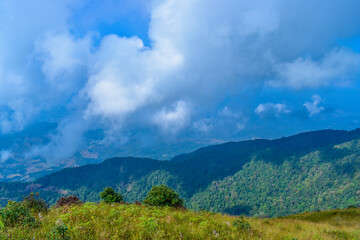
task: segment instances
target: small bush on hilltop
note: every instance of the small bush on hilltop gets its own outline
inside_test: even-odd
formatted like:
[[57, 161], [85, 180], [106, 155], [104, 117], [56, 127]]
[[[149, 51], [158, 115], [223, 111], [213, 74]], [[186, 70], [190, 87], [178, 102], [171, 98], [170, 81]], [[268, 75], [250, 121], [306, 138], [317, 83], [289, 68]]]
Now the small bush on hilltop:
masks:
[[100, 193], [100, 198], [101, 198], [103, 202], [108, 203], [119, 203], [123, 202], [123, 198], [122, 195], [114, 191], [116, 190], [112, 189], [114, 188], [108, 187], [104, 189], [103, 192]]
[[250, 223], [246, 220], [244, 215], [239, 216], [236, 220], [234, 220], [232, 225], [238, 230], [242, 232], [249, 231], [253, 230], [252, 229]]
[[35, 213], [46, 213], [48, 210], [48, 205], [44, 200], [39, 197], [39, 193], [34, 194], [32, 191], [28, 196], [23, 197], [23, 202], [26, 208]]
[[26, 207], [26, 205], [22, 202], [17, 202], [9, 201], [6, 207], [1, 209], [0, 210], [0, 219], [4, 226], [7, 227], [13, 227], [21, 225], [22, 226], [30, 226], [32, 227], [36, 225], [36, 221], [34, 217], [31, 216], [31, 214], [30, 209]]
[[58, 221], [55, 226], [50, 233], [51, 234], [47, 234], [47, 239], [52, 240], [70, 240], [71, 238], [69, 235], [68, 230], [68, 226], [61, 221]]
[[64, 196], [59, 199], [58, 200], [56, 203], [56, 207], [61, 207], [73, 205], [79, 205], [84, 203], [81, 201], [80, 200], [76, 195], [72, 195], [70, 196], [66, 196], [66, 197]]
[[161, 186], [153, 186], [151, 190], [149, 192], [144, 200], [144, 203], [151, 206], [162, 206], [179, 207], [183, 207], [183, 200], [179, 198], [179, 194], [177, 193], [172, 189], [164, 185], [159, 185]]

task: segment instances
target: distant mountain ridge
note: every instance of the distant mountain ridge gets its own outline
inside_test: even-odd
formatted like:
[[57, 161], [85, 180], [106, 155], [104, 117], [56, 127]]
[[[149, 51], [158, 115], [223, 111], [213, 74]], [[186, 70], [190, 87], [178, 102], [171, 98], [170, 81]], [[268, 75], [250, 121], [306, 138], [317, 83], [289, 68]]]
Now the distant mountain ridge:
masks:
[[266, 216], [276, 216], [296, 213], [311, 210], [334, 208], [340, 208], [360, 204], [360, 128], [352, 131], [332, 130], [325, 130], [302, 133], [293, 136], [270, 140], [260, 139], [237, 142], [232, 142], [201, 148], [191, 153], [179, 155], [168, 161], [162, 161], [145, 158], [114, 158], [108, 159], [99, 164], [86, 165], [81, 167], [64, 169], [60, 171], [43, 177], [31, 183], [0, 183], [0, 198], [3, 205], [7, 199], [19, 199], [23, 195], [31, 190], [38, 191], [49, 201], [53, 203], [61, 194], [76, 194], [83, 200], [95, 201], [99, 199], [98, 194], [104, 187], [112, 186], [122, 193], [127, 201], [142, 200], [152, 185], [165, 184], [177, 190], [185, 200], [187, 206], [196, 209], [204, 209], [235, 214], [245, 213], [249, 215]]

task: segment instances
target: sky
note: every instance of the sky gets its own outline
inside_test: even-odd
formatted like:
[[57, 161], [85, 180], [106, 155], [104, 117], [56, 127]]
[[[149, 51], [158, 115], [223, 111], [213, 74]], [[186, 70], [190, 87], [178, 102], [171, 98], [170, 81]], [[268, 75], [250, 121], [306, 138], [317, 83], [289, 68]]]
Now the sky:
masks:
[[[134, 141], [147, 146], [184, 142], [205, 145], [256, 138], [275, 138], [312, 130], [327, 129], [340, 129], [351, 130], [360, 127], [360, 2], [356, 0], [311, 1], [307, 0], [134, 0], [130, 1], [120, 0], [1, 0], [0, 8], [0, 134], [5, 135], [15, 133], [41, 122], [58, 123], [57, 128], [50, 133], [50, 142], [32, 147], [26, 156], [40, 155], [54, 162], [68, 158], [85, 144], [86, 132], [99, 129], [102, 133], [102, 143], [131, 148]], [[9, 148], [1, 156], [2, 161], [12, 155]]]

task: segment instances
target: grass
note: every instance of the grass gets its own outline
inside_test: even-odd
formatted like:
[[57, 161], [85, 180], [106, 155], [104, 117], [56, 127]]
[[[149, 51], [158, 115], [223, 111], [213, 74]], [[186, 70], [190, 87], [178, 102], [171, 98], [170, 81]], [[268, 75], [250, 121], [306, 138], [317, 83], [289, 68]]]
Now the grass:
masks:
[[298, 239], [360, 239], [360, 209], [335, 210], [320, 212], [306, 213], [280, 218], [242, 218], [210, 212], [199, 212], [181, 209], [152, 207], [148, 207], [141, 205], [125, 204], [86, 203], [82, 205], [59, 208], [53, 208], [45, 215], [36, 215], [37, 227], [21, 226], [6, 228], [0, 221], [0, 239], [264, 239], [268, 240], [275, 239], [293, 240]]

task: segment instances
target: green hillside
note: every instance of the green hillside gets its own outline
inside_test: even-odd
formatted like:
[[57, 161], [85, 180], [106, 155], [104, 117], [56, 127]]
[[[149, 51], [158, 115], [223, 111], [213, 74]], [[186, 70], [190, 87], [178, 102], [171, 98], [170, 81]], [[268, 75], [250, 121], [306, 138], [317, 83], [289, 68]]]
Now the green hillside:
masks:
[[198, 210], [202, 209], [233, 214], [243, 214], [255, 216], [280, 216], [309, 211], [338, 208], [344, 208], [354, 205], [360, 205], [360, 130], [346, 131], [323, 130], [314, 132], [304, 133], [289, 137], [273, 140], [258, 140], [229, 143], [202, 148], [192, 153], [181, 155], [169, 161], [160, 161], [152, 159], [130, 158], [114, 158], [106, 160], [100, 164], [87, 165], [82, 167], [68, 169], [43, 177], [32, 183], [0, 183], [0, 200], [2, 205], [6, 204], [8, 199], [19, 200], [31, 190], [40, 192], [41, 196], [51, 203], [64, 194], [75, 194], [85, 201], [99, 201], [98, 194], [104, 187], [111, 186], [121, 193], [127, 202], [132, 202], [143, 199], [153, 185], [165, 184], [175, 189], [185, 201], [186, 206], [192, 209]]

